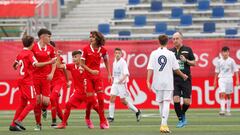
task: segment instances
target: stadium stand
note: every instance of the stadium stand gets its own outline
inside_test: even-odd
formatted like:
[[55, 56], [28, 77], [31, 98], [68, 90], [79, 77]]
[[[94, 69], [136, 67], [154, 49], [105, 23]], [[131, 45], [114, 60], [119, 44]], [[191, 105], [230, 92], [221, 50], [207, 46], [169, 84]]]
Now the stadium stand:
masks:
[[[186, 1], [180, 0], [176, 1], [172, 1], [162, 0], [162, 10], [157, 12], [152, 12], [151, 1], [141, 1], [141, 3], [136, 5], [126, 5], [126, 15], [125, 19], [119, 20], [110, 20], [111, 28], [111, 34], [107, 35], [108, 38], [117, 38], [118, 31], [122, 30], [126, 30], [131, 32], [131, 36], [135, 39], [145, 38], [146, 39], [156, 38], [156, 24], [160, 22], [166, 22], [167, 26], [167, 30], [174, 31], [180, 31], [184, 32], [186, 37], [225, 37], [225, 30], [229, 28], [239, 30], [240, 14], [239, 7], [240, 9], [240, 2], [238, 1], [231, 3], [224, 1], [210, 0]], [[131, 25], [135, 22], [134, 21], [133, 17], [141, 15], [146, 16], [146, 25], [140, 28], [136, 28]], [[240, 35], [236, 33], [235, 37], [239, 37]], [[207, 25], [205, 24], [207, 20]], [[212, 27], [205, 27], [210, 26]]]
[[[87, 39], [89, 36], [89, 31], [98, 29], [100, 25], [98, 24], [108, 24], [109, 31], [105, 31], [106, 37], [110, 39], [118, 39], [120, 32], [125, 31], [130, 32], [130, 39], [152, 39], [157, 37], [157, 33], [162, 33], [163, 31], [171, 36], [171, 33], [175, 31], [182, 31], [186, 37], [225, 37], [227, 34], [227, 29], [233, 29], [237, 31], [237, 34], [231, 34], [235, 37], [240, 37], [239, 31], [240, 23], [240, 0], [221, 0], [223, 1], [215, 0], [65, 0], [61, 7], [61, 18], [53, 19], [49, 24], [49, 18], [44, 16], [38, 16], [37, 23], [29, 21], [29, 18], [19, 18], [22, 19], [27, 19], [23, 22], [18, 20], [15, 26], [19, 26], [17, 31], [20, 33], [26, 32], [28, 27], [38, 23], [39, 20], [46, 20], [40, 23], [36, 29], [42, 27], [47, 27], [54, 33], [53, 38], [55, 40], [72, 40]], [[6, 18], [0, 20], [1, 34], [6, 36], [6, 28], [11, 26], [14, 24], [6, 24]], [[211, 27], [204, 27], [206, 23], [215, 23], [215, 32], [206, 32], [211, 30], [207, 30]], [[157, 24], [166, 22], [166, 27], [160, 28]], [[36, 4], [41, 0], [36, 0], [35, 3]], [[37, 21], [32, 18], [31, 20]], [[4, 28], [5, 32], [1, 29]], [[19, 36], [20, 34], [14, 34]], [[4, 0], [6, 5], [6, 0]], [[50, 0], [42, 0], [46, 1]]]

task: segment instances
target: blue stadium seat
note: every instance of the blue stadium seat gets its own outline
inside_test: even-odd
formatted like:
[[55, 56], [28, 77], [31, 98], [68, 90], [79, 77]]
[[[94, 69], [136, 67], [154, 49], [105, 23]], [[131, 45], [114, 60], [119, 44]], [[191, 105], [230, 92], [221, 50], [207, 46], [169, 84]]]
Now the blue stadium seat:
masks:
[[137, 26], [142, 26], [146, 25], [146, 16], [142, 15], [138, 15], [140, 16], [135, 16], [134, 21], [134, 25]]
[[210, 6], [210, 1], [208, 0], [199, 0], [198, 3], [198, 10], [205, 11], [203, 10], [208, 10]]
[[165, 34], [171, 37], [173, 36], [173, 34], [177, 31], [175, 30], [167, 30], [166, 29]]
[[182, 15], [180, 18], [180, 25], [183, 26], [188, 26], [192, 25], [192, 15]]
[[163, 22], [159, 22], [161, 23], [156, 23], [155, 28], [155, 33], [165, 33], [165, 32], [167, 29], [167, 23]]
[[237, 35], [238, 33], [237, 29], [235, 28], [229, 28], [225, 30], [225, 35]]
[[98, 27], [98, 31], [105, 35], [110, 34], [110, 25], [106, 23], [102, 23], [104, 24], [99, 24]]
[[185, 0], [185, 3], [189, 4], [193, 4], [197, 2], [197, 0]]
[[151, 11], [161, 11], [162, 9], [162, 1], [151, 1]]
[[183, 14], [183, 8], [177, 7], [173, 7], [171, 11], [171, 18], [180, 18]]
[[128, 0], [128, 4], [131, 5], [135, 5], [140, 3], [140, 0]]
[[224, 17], [224, 8], [222, 7], [213, 7], [212, 10], [212, 17], [215, 18], [219, 18]]
[[233, 3], [237, 2], [237, 0], [225, 0], [225, 3]]
[[214, 25], [217, 25], [213, 22], [205, 22], [203, 25], [203, 32], [206, 33], [212, 33], [216, 31], [216, 26]]
[[125, 10], [126, 9], [115, 9], [114, 12], [114, 19], [124, 19], [126, 15]]
[[131, 32], [129, 31], [119, 31], [118, 35], [121, 36], [131, 36]]

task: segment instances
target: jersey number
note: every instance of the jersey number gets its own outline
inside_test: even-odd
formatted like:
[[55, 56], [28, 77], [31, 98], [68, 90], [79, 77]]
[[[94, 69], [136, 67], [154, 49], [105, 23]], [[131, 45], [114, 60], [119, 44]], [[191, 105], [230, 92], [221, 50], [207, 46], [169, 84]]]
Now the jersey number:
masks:
[[160, 66], [159, 72], [160, 70], [161, 72], [164, 68], [167, 62], [167, 58], [163, 55], [161, 55], [160, 57], [159, 55], [158, 62]]
[[19, 61], [20, 71], [20, 75], [24, 76], [23, 75], [26, 73], [22, 70], [24, 69], [24, 64], [22, 60]]

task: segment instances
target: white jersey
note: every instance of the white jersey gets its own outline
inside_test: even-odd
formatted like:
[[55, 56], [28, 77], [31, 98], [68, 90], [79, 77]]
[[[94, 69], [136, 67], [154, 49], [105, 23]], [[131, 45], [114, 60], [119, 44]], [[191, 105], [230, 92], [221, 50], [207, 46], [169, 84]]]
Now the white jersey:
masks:
[[165, 48], [159, 48], [151, 53], [149, 61], [147, 68], [153, 70], [153, 76], [152, 85], [152, 89], [157, 90], [174, 90], [173, 79], [173, 70], [175, 70], [179, 69], [179, 65], [177, 60], [173, 52], [164, 47]]
[[230, 57], [229, 57], [225, 60], [222, 58], [218, 59], [215, 70], [216, 73], [219, 73], [218, 77], [221, 78], [232, 78], [234, 74], [234, 72], [238, 72], [238, 69], [236, 64], [234, 60]]
[[[129, 72], [127, 63], [126, 62], [123, 58], [120, 58], [117, 62], [116, 58], [113, 64], [113, 83], [118, 83], [120, 79], [122, 79], [124, 75], [128, 75], [129, 77]], [[127, 83], [129, 80], [128, 76], [123, 83]]]

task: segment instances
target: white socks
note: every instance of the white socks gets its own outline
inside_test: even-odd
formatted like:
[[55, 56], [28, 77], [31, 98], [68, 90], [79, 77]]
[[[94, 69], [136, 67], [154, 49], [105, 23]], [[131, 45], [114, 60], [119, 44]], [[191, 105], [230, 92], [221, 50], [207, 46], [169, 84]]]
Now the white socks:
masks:
[[224, 113], [225, 109], [225, 99], [220, 99], [220, 105], [221, 111], [223, 111]]
[[110, 101], [109, 106], [109, 117], [114, 118], [115, 104], [116, 103], [111, 103]]
[[131, 103], [133, 102], [126, 101], [128, 102], [127, 105], [129, 109], [136, 113], [138, 112], [138, 109]]
[[161, 118], [162, 116], [162, 120], [161, 125], [167, 125], [168, 116], [169, 116], [170, 105], [170, 101], [163, 101], [162, 114]]
[[231, 111], [231, 100], [229, 99], [227, 99], [226, 104], [226, 109], [227, 107], [226, 111], [229, 112]]
[[162, 116], [163, 104], [163, 102], [160, 102], [159, 105], [159, 111], [161, 118]]

